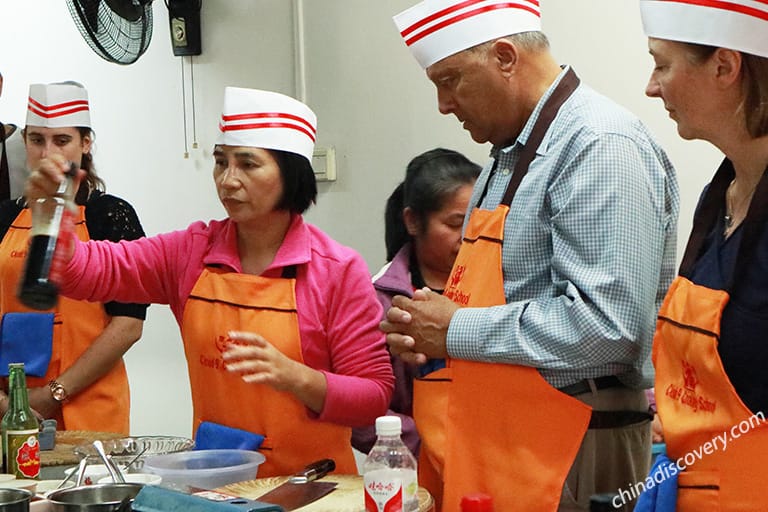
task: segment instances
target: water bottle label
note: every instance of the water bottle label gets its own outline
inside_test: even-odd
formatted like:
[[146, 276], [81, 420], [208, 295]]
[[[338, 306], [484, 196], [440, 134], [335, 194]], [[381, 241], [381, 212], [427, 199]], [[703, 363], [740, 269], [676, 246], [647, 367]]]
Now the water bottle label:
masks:
[[27, 479], [34, 479], [38, 478], [40, 471], [40, 458], [39, 453], [38, 430], [26, 430], [18, 431], [8, 430], [5, 435], [6, 457], [6, 473], [14, 474], [16, 478]]
[[391, 473], [387, 470], [380, 472], [373, 472], [364, 476], [365, 506], [366, 512], [402, 512], [411, 510], [418, 488], [415, 471], [411, 478], [405, 478], [393, 477]]

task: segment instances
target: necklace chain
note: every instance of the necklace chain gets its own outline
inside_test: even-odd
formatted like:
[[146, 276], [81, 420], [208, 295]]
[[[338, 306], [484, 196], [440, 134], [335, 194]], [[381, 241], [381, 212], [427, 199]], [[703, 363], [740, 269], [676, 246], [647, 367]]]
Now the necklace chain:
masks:
[[734, 178], [731, 182], [726, 192], [725, 202], [726, 210], [724, 218], [726, 232], [733, 227], [736, 212], [741, 209], [741, 207], [749, 201], [753, 194], [759, 181], [754, 184], [747, 195], [743, 197], [741, 201], [737, 204], [733, 204], [732, 191], [736, 179]]

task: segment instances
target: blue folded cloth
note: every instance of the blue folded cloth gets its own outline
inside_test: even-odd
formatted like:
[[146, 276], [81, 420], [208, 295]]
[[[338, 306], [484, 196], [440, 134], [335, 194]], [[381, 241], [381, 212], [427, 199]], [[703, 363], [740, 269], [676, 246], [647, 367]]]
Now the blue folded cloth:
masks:
[[658, 455], [650, 471], [649, 476], [646, 480], [646, 489], [638, 498], [634, 511], [637, 512], [675, 512], [677, 499], [677, 475], [679, 470], [675, 464], [667, 455], [662, 453]]
[[195, 450], [212, 449], [242, 449], [255, 451], [259, 448], [264, 440], [264, 436], [247, 431], [219, 424], [213, 422], [203, 421], [199, 426], [195, 435]]
[[193, 495], [174, 490], [152, 485], [145, 485], [137, 494], [130, 509], [136, 512], [283, 512], [283, 508], [277, 505], [243, 498], [226, 499], [225, 495], [219, 494], [209, 499], [198, 495]]
[[54, 313], [5, 313], [0, 326], [0, 376], [8, 376], [8, 364], [13, 363], [24, 363], [26, 375], [38, 377], [46, 376], [52, 353]]

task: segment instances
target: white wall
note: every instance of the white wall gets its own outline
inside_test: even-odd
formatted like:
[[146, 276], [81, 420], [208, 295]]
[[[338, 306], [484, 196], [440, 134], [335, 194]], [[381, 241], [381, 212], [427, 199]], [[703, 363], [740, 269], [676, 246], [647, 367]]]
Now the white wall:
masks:
[[[416, 0], [203, 0], [203, 55], [194, 59], [198, 148], [184, 159], [180, 58], [172, 56], [168, 32], [168, 15], [162, 0], [154, 1], [154, 35], [148, 51], [136, 64], [123, 67], [102, 61], [81, 40], [63, 0], [6, 0], [0, 4], [0, 69], [5, 77], [4, 93], [0, 101], [0, 121], [23, 123], [28, 83], [76, 79], [89, 88], [97, 137], [96, 163], [111, 192], [129, 200], [138, 211], [148, 235], [184, 227], [192, 221], [224, 216], [211, 184], [211, 153], [224, 85], [271, 89], [297, 95], [293, 25], [295, 5], [301, 4], [304, 12], [306, 67], [306, 100], [319, 116], [318, 144], [337, 148], [338, 181], [320, 184], [319, 203], [306, 216], [339, 240], [360, 250], [373, 271], [384, 262], [383, 209], [386, 197], [402, 177], [406, 163], [418, 152], [438, 146], [460, 150], [480, 163], [486, 162], [489, 147], [475, 144], [454, 119], [438, 114], [433, 87], [408, 53], [390, 18]], [[683, 196], [679, 247], [681, 251], [698, 194], [714, 170], [721, 156], [706, 143], [681, 141], [660, 102], [642, 95], [651, 66], [635, 0], [543, 0], [544, 31], [550, 36], [555, 54], [561, 62], [571, 64], [585, 82], [638, 114], [656, 134], [677, 167]], [[142, 340], [126, 355], [133, 395], [132, 433], [190, 435], [191, 412], [185, 364], [176, 325], [166, 306], [151, 306]], [[184, 60], [189, 87], [188, 59]]]

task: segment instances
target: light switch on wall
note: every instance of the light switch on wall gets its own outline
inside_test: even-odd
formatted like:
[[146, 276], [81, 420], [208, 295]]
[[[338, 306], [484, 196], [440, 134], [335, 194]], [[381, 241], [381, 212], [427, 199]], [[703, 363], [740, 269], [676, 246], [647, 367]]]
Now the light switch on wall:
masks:
[[313, 154], [313, 160], [312, 164], [315, 175], [317, 181], [336, 181], [336, 168], [335, 149], [332, 147], [315, 147]]

